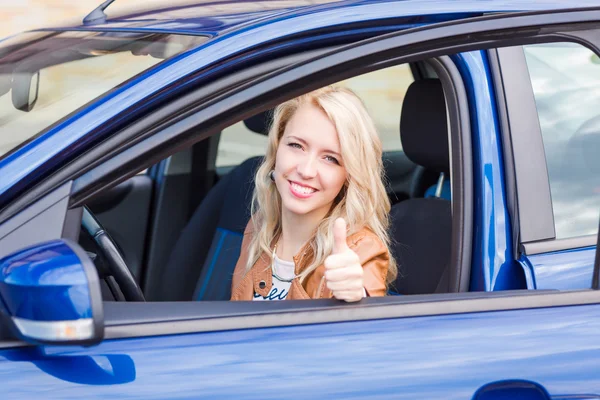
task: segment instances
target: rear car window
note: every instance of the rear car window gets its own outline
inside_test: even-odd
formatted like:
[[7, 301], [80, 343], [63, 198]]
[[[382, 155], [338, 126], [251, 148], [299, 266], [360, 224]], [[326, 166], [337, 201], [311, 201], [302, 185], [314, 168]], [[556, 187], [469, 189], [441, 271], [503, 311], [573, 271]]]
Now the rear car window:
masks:
[[0, 42], [0, 157], [18, 146], [49, 126], [96, 98], [158, 63], [206, 41], [207, 37], [162, 34], [111, 32], [40, 32], [22, 34]]
[[554, 43], [523, 46], [534, 93], [546, 156], [554, 216], [556, 238], [568, 238], [596, 234], [598, 230], [600, 203], [600, 59], [590, 50], [580, 45], [571, 43]]

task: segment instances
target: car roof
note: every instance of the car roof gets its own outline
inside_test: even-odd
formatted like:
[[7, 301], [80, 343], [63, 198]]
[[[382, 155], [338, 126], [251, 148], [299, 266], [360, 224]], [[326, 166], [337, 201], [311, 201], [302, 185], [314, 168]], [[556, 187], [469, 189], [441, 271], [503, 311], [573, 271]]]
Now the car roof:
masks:
[[[216, 36], [226, 31], [251, 25], [262, 24], [305, 14], [330, 13], [334, 10], [341, 12], [347, 12], [367, 3], [387, 4], [407, 10], [406, 16], [427, 14], [436, 15], [462, 14], [466, 17], [488, 13], [544, 10], [565, 10], [574, 8], [572, 0], [546, 0], [533, 2], [529, 0], [469, 0], [459, 1], [437, 0], [289, 0], [263, 1], [211, 1], [171, 0], [168, 6], [157, 6], [150, 2], [146, 9], [140, 9], [120, 14], [118, 8], [111, 12], [114, 5], [106, 9], [107, 19], [105, 23], [90, 25], [76, 25], [53, 28], [60, 30], [116, 30], [164, 32]], [[597, 6], [597, 0], [580, 0], [577, 7]]]

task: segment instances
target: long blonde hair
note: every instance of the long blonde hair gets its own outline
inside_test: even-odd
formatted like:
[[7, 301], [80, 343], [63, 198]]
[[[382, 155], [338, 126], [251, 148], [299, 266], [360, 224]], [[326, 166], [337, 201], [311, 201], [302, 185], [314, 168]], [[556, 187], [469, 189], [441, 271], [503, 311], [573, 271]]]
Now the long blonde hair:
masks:
[[[272, 247], [281, 234], [281, 199], [276, 187], [269, 178], [270, 171], [274, 169], [277, 150], [287, 124], [298, 109], [304, 104], [312, 104], [322, 109], [335, 126], [339, 139], [343, 163], [347, 172], [347, 178], [340, 196], [335, 200], [327, 216], [320, 222], [304, 256], [310, 257], [310, 264], [300, 273], [299, 278], [302, 283], [331, 253], [333, 248], [333, 223], [339, 217], [346, 219], [349, 235], [368, 227], [389, 249], [390, 240], [387, 232], [390, 204], [383, 181], [382, 146], [374, 124], [363, 103], [350, 89], [328, 86], [287, 101], [278, 106], [275, 110], [272, 124], [269, 131], [266, 155], [255, 176], [255, 187], [251, 206], [252, 224], [254, 231], [249, 247], [248, 263], [246, 267], [249, 271], [260, 257], [271, 257]], [[390, 260], [387, 281], [392, 283], [397, 275], [397, 265], [388, 250]]]

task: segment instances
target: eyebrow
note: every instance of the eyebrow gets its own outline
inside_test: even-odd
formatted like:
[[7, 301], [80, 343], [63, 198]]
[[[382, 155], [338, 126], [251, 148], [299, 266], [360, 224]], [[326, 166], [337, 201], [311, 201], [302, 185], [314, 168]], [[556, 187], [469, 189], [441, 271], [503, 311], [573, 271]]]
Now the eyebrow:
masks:
[[[287, 137], [290, 139], [293, 139], [298, 141], [305, 145], [309, 145], [308, 144], [305, 140], [301, 138], [296, 136], [291, 135]], [[332, 150], [330, 150], [326, 149], [325, 151], [326, 153], [330, 153], [339, 157], [340, 158], [341, 158], [341, 154]]]

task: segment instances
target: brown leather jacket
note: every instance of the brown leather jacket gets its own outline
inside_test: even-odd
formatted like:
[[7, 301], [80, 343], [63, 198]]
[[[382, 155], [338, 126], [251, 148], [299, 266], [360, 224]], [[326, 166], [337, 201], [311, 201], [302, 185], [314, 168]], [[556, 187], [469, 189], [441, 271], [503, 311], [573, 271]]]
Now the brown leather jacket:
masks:
[[[364, 286], [368, 296], [384, 296], [386, 292], [386, 280], [389, 264], [389, 253], [386, 247], [374, 233], [366, 228], [348, 237], [347, 242], [349, 247], [357, 254], [364, 269]], [[272, 286], [271, 256], [263, 254], [254, 265], [250, 271], [246, 272], [246, 265], [248, 257], [248, 248], [253, 230], [248, 223], [245, 231], [240, 256], [235, 267], [232, 284], [232, 293], [231, 300], [252, 300], [255, 292], [265, 297], [270, 293]], [[306, 299], [331, 298], [333, 293], [326, 287], [324, 276], [325, 269], [324, 265], [320, 265], [313, 273], [306, 278], [301, 285], [297, 277], [292, 282], [287, 298], [291, 300]], [[308, 265], [308, 261], [303, 261], [299, 255], [303, 253], [303, 249], [294, 258], [296, 276]]]

